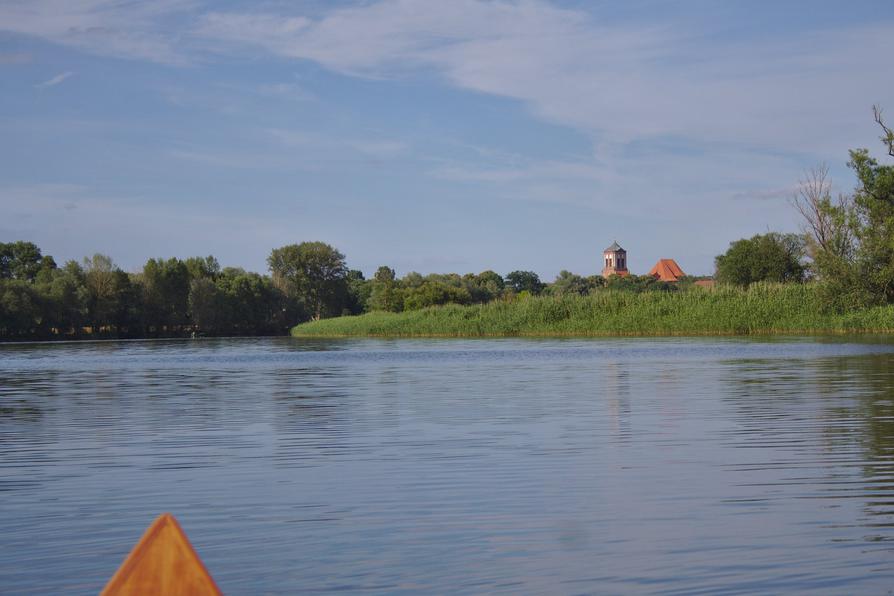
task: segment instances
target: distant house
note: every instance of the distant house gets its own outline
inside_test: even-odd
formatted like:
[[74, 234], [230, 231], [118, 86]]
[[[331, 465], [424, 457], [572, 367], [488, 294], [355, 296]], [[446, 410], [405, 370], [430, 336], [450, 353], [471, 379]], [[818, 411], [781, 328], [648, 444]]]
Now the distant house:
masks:
[[602, 277], [607, 278], [612, 275], [625, 276], [629, 275], [626, 260], [626, 251], [615, 241], [612, 245], [605, 249], [603, 254], [604, 258], [604, 267], [602, 271]]
[[649, 271], [648, 275], [654, 277], [660, 281], [667, 282], [676, 282], [686, 275], [673, 259], [660, 259], [653, 268]]

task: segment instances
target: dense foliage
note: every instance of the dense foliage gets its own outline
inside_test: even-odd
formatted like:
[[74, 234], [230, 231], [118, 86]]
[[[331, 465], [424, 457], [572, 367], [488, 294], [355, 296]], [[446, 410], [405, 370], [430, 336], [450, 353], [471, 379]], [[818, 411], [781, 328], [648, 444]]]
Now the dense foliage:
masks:
[[70, 261], [59, 267], [31, 242], [0, 243], [0, 335], [2, 339], [90, 337], [152, 337], [187, 335], [192, 333], [253, 335], [285, 333], [290, 326], [301, 319], [301, 306], [278, 289], [270, 278], [236, 268], [220, 268], [214, 257], [185, 259], [149, 259], [140, 273], [127, 273], [118, 268], [109, 257], [97, 254], [78, 262]]
[[318, 320], [324, 316], [341, 315], [342, 307], [348, 303], [347, 296], [349, 286], [347, 280], [348, 271], [344, 259], [344, 255], [329, 245], [321, 242], [305, 242], [274, 249], [268, 259], [268, 264], [273, 276], [274, 281], [287, 295], [300, 302], [306, 307], [314, 320]]
[[802, 236], [795, 234], [783, 234], [771, 232], [763, 235], [756, 235], [749, 239], [741, 239], [732, 243], [726, 253], [716, 257], [716, 278], [719, 282], [743, 286], [747, 286], [756, 282], [802, 282], [805, 278], [807, 268], [803, 261], [805, 254], [805, 244]]

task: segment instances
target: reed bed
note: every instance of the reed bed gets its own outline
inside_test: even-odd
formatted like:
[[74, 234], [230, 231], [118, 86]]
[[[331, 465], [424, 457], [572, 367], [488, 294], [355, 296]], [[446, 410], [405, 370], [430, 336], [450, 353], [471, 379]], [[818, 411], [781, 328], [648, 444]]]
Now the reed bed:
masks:
[[341, 337], [353, 336], [432, 337], [565, 336], [749, 335], [894, 332], [894, 305], [877, 307], [845, 313], [834, 313], [824, 309], [814, 284], [756, 284], [748, 288], [720, 287], [709, 290], [698, 288], [677, 292], [655, 292], [637, 293], [605, 290], [586, 296], [538, 297], [510, 302], [497, 301], [486, 304], [468, 306], [450, 305], [400, 313], [377, 312], [305, 323], [292, 329], [293, 336]]

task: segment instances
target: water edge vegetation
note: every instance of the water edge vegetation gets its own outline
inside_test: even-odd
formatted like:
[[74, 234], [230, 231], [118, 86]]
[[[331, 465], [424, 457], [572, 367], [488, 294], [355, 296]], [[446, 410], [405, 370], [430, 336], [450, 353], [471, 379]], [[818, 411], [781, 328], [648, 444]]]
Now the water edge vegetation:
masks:
[[605, 290], [588, 295], [543, 296], [465, 306], [452, 304], [399, 313], [380, 312], [308, 322], [292, 328], [292, 335], [300, 337], [338, 337], [361, 336], [406, 337], [584, 336], [733, 335], [855, 333], [894, 332], [894, 305], [868, 307], [845, 312], [831, 311], [823, 307], [823, 297], [819, 284], [780, 284], [758, 283], [745, 288], [724, 285], [713, 289], [694, 288], [677, 292], [634, 292]]

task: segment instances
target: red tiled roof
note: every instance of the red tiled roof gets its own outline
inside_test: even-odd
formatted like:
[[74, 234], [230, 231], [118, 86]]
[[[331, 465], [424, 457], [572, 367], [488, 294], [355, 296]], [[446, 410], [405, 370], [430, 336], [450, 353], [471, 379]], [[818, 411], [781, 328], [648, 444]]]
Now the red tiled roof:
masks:
[[650, 270], [649, 275], [655, 277], [661, 281], [668, 282], [675, 282], [685, 275], [685, 274], [676, 262], [672, 259], [660, 259], [652, 269]]

